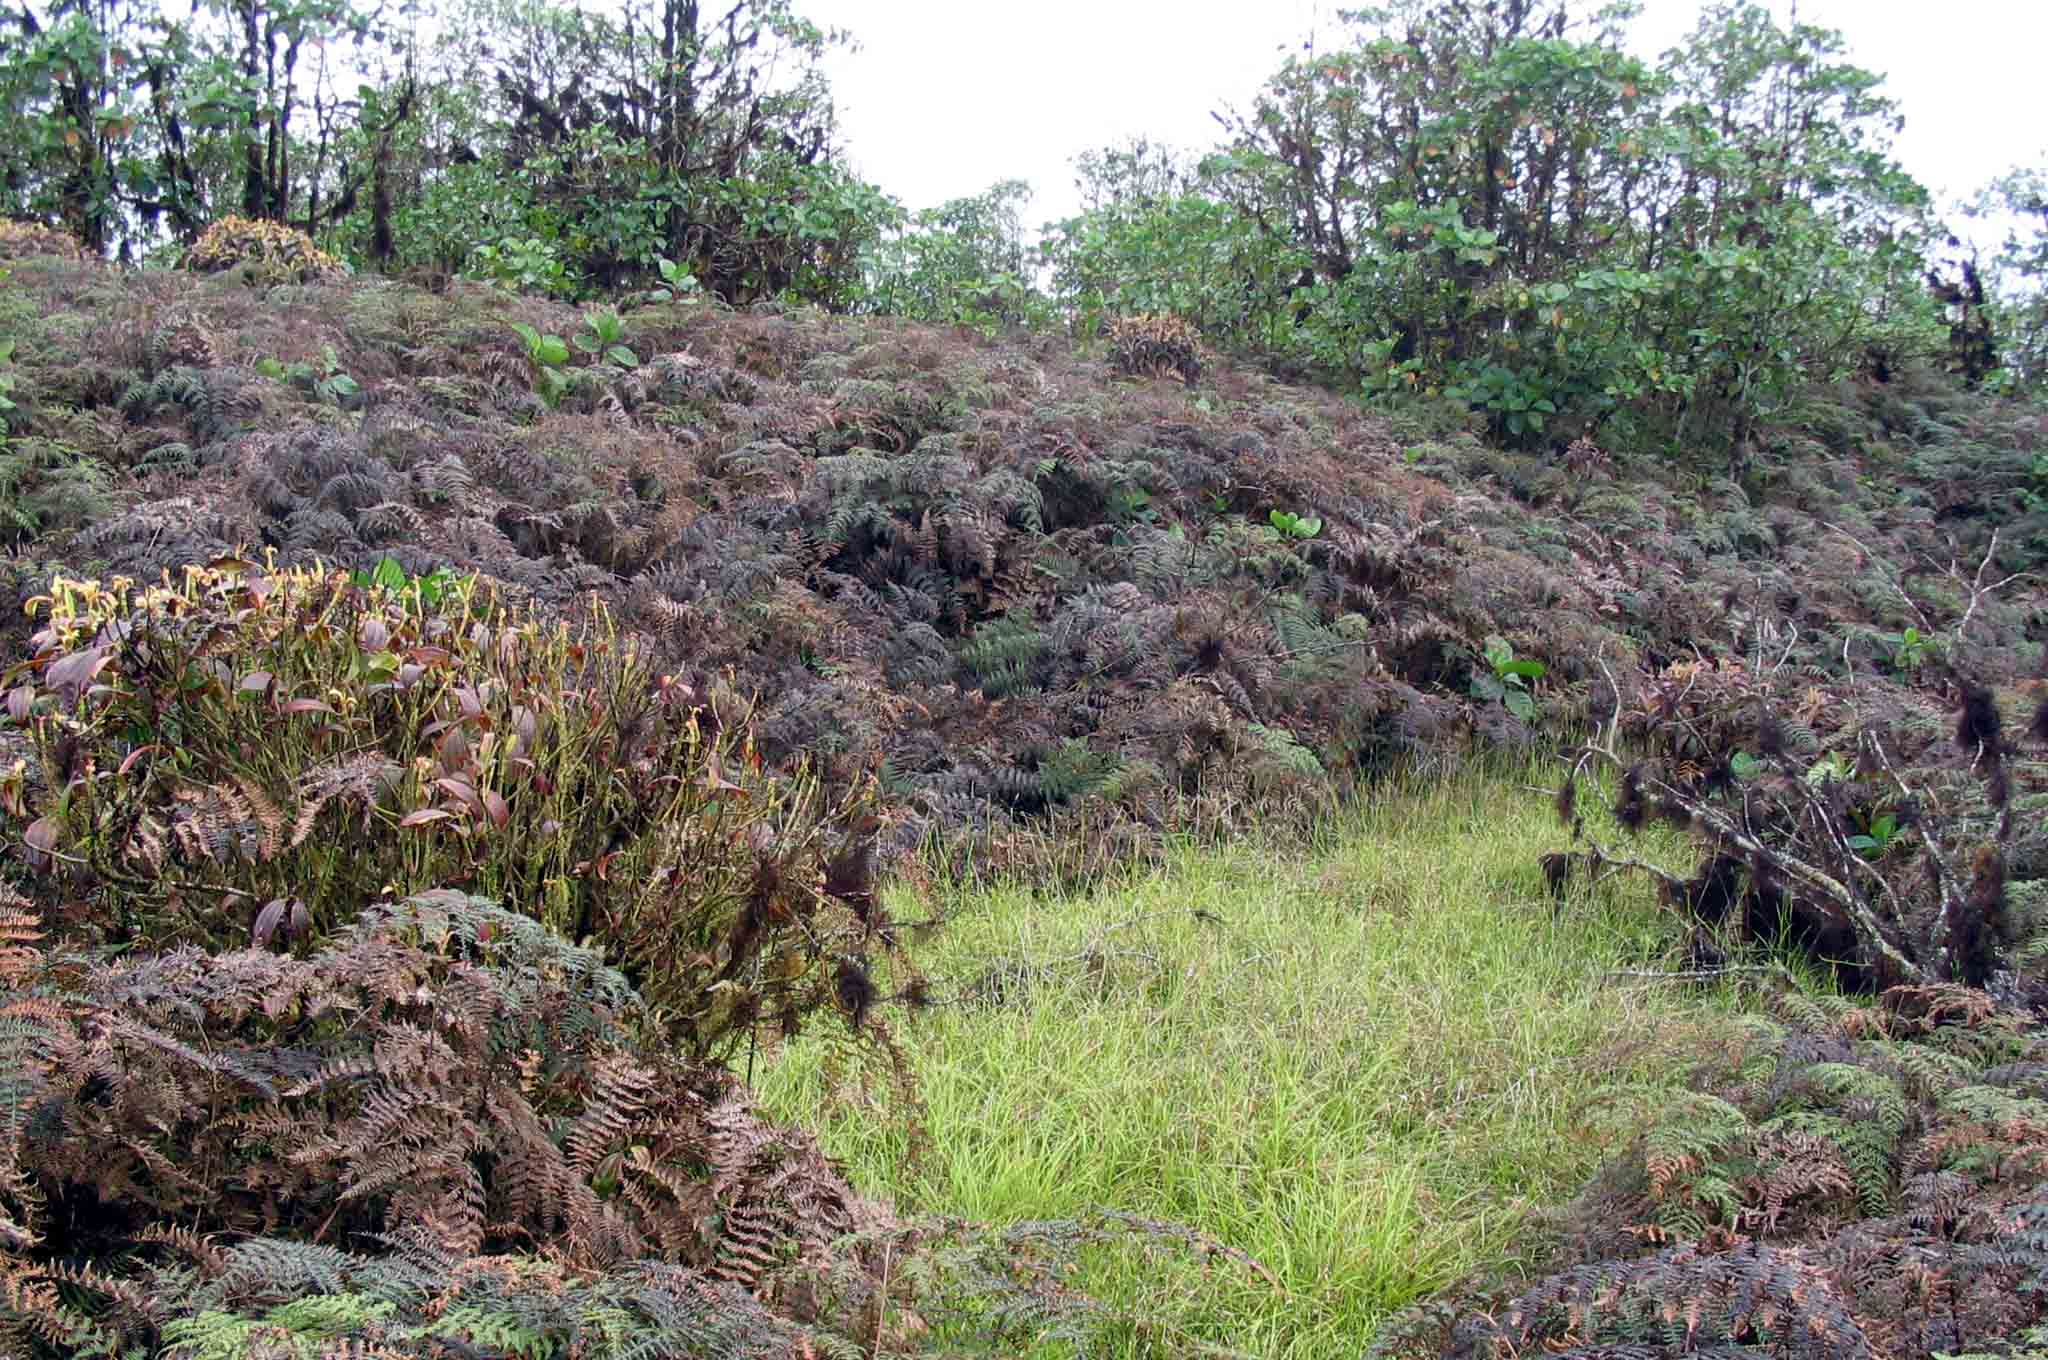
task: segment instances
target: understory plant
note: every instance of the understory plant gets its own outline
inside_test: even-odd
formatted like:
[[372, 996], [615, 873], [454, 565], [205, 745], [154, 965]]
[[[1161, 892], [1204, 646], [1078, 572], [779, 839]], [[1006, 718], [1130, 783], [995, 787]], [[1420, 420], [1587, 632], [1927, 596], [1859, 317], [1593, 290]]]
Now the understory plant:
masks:
[[61, 579], [41, 601], [33, 657], [8, 674], [7, 710], [36, 753], [8, 776], [6, 798], [33, 868], [82, 899], [50, 928], [78, 945], [318, 948], [376, 899], [451, 886], [501, 901], [574, 941], [591, 940], [634, 980], [688, 1052], [728, 1053], [766, 1019], [789, 1025], [839, 994], [864, 995], [864, 958], [884, 940], [868, 880], [871, 786], [857, 782], [830, 799], [810, 774], [771, 775], [755, 752], [748, 705], [729, 693], [704, 694], [653, 671], [643, 649], [594, 608], [580, 624], [534, 621], [501, 608], [474, 576], [398, 590], [323, 569], [280, 570], [232, 559], [153, 587]]

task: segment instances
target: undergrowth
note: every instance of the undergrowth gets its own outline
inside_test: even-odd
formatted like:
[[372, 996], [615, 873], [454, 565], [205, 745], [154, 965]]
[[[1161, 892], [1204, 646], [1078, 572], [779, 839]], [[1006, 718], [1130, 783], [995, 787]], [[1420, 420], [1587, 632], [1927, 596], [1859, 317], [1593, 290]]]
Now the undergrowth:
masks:
[[[1045, 334], [997, 341], [883, 319], [630, 299], [602, 327], [639, 365], [567, 355], [542, 384], [519, 337], [581, 334], [582, 315], [459, 282], [438, 293], [294, 268], [275, 278], [174, 275], [38, 254], [0, 292], [0, 531], [19, 544], [0, 577], [38, 616], [9, 619], [0, 809], [7, 840], [0, 1122], [6, 1345], [49, 1356], [107, 1344], [186, 1355], [878, 1354], [1111, 1344], [1130, 1353], [1389, 1354], [1933, 1354], [2031, 1325], [2043, 1236], [2031, 1009], [2043, 1003], [2048, 859], [2039, 410], [1969, 395], [1910, 364], [1804, 395], [1732, 475], [1597, 448], [1489, 448], [1451, 411], [1377, 414], [1182, 347], [1170, 323], [1139, 323], [1104, 355]], [[1546, 792], [1472, 779], [1375, 797], [1388, 772], [1595, 735], [1560, 802], [1576, 844], [1544, 829]], [[769, 1089], [917, 1218], [859, 1199], [800, 1133], [757, 1119], [734, 1079], [770, 1058]], [[1775, 943], [1855, 1000], [1803, 1002], [1761, 951]], [[1582, 820], [1598, 777], [1615, 776], [1635, 849]], [[953, 917], [930, 980], [902, 952], [939, 916]], [[1658, 882], [1670, 919], [1618, 895], [1621, 869]], [[1768, 1005], [1733, 1026], [1721, 985], [1762, 983]], [[874, 870], [908, 862], [910, 875], [885, 912]], [[1541, 1212], [1613, 1155], [1569, 1212]]]
[[1002, 1223], [1067, 1218], [1100, 1204], [1184, 1222], [1245, 1251], [1262, 1269], [1168, 1269], [1147, 1258], [1097, 1252], [1081, 1281], [1154, 1321], [1125, 1335], [1119, 1353], [1163, 1354], [1196, 1340], [1263, 1357], [1355, 1355], [1390, 1313], [1477, 1268], [1507, 1264], [1525, 1252], [1535, 1206], [1571, 1193], [1610, 1147], [1580, 1119], [1596, 1091], [1622, 1076], [1661, 1080], [1727, 1015], [1730, 1000], [1645, 979], [1676, 935], [1643, 900], [1593, 890], [1554, 908], [1532, 856], [1550, 833], [1543, 809], [1496, 774], [1402, 783], [1327, 824], [1312, 851], [1251, 837], [1226, 848], [1175, 852], [1157, 872], [1077, 898], [1042, 896], [1023, 886], [955, 892], [938, 883], [897, 907], [906, 916], [942, 909], [949, 925], [927, 957], [937, 1004], [905, 1031], [918, 1054], [924, 1145], [828, 1080], [828, 1054], [796, 1044], [763, 1079], [771, 1108], [810, 1121], [858, 1184], [911, 1210]]

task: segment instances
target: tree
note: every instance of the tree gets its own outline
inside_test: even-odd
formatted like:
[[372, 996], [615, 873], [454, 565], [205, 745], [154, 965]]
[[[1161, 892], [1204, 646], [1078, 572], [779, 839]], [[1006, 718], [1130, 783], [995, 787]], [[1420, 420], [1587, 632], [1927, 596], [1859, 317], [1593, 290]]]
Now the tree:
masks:
[[60, 0], [46, 5], [20, 0], [3, 25], [20, 36], [0, 53], [0, 150], [5, 152], [4, 207], [14, 214], [59, 222], [89, 249], [130, 252], [160, 244], [166, 227], [172, 239], [188, 242], [220, 211], [234, 205], [245, 215], [285, 221], [299, 203], [312, 222], [327, 164], [317, 160], [312, 176], [294, 171], [294, 140], [305, 112], [302, 56], [317, 49], [322, 67], [356, 65], [381, 37], [373, 16], [342, 0], [210, 0], [183, 18], [171, 18], [158, 6], [125, 0]]
[[2002, 367], [2001, 384], [2015, 391], [2036, 395], [2048, 393], [2048, 164], [2031, 168], [2014, 168], [1982, 190], [1968, 210], [1974, 218], [2004, 221], [2006, 234], [1991, 267], [1992, 321]]
[[501, 166], [527, 186], [524, 227], [561, 240], [573, 266], [594, 287], [614, 287], [652, 274], [661, 255], [688, 262], [709, 291], [734, 302], [789, 291], [830, 300], [853, 285], [861, 249], [892, 215], [887, 199], [838, 165], [834, 114], [820, 59], [847, 38], [802, 19], [786, 0], [742, 0], [708, 12], [695, 0], [636, 1], [614, 16], [565, 10], [533, 0], [477, 0], [443, 57], [481, 85], [496, 111]]
[[869, 248], [864, 260], [861, 308], [878, 312], [989, 329], [1022, 323], [1040, 302], [1033, 285], [1021, 214], [1033, 191], [1026, 181], [1011, 179], [997, 182], [981, 194], [959, 198], [912, 216], [905, 229], [888, 234]]
[[1629, 3], [1580, 11], [1566, 0], [1401, 0], [1347, 16], [1352, 40], [1338, 50], [1290, 57], [1247, 112], [1219, 116], [1229, 140], [1210, 162], [1209, 187], [1251, 232], [1300, 254], [1291, 307], [1295, 345], [1329, 375], [1359, 380], [1370, 396], [1425, 389], [1464, 399], [1503, 438], [1530, 443], [1599, 430], [1634, 443], [1740, 451], [1801, 380], [1836, 375], [1874, 352], [1893, 360], [1937, 342], [1922, 276], [1930, 223], [1925, 192], [1896, 166], [1887, 149], [1898, 118], [1873, 75], [1840, 60], [1840, 36], [1808, 25], [1779, 26], [1758, 4], [1712, 5], [1691, 37], [1653, 69], [1621, 48]]

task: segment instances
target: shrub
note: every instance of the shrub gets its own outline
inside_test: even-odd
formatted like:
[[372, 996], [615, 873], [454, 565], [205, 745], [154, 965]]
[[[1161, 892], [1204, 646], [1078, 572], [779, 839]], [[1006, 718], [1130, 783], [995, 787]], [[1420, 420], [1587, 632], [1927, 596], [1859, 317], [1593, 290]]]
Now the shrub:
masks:
[[325, 569], [278, 571], [232, 559], [153, 588], [58, 579], [31, 660], [12, 671], [8, 710], [33, 741], [41, 776], [14, 789], [31, 858], [47, 873], [74, 877], [88, 904], [49, 922], [59, 938], [84, 944], [318, 947], [379, 896], [453, 885], [502, 900], [572, 940], [592, 941], [633, 978], [688, 1052], [730, 1052], [766, 1017], [790, 1026], [837, 996], [861, 994], [873, 919], [864, 840], [869, 788], [857, 785], [831, 804], [808, 774], [775, 779], [755, 754], [746, 706], [653, 675], [641, 649], [595, 608], [581, 625], [534, 623], [504, 612], [472, 577], [364, 583]]
[[1169, 315], [1138, 315], [1111, 318], [1106, 329], [1111, 359], [1118, 371], [1130, 375], [1156, 376], [1173, 375], [1186, 384], [1199, 379], [1200, 365], [1195, 328], [1182, 318]]
[[184, 255], [183, 266], [196, 272], [215, 273], [237, 268], [246, 282], [262, 285], [327, 281], [343, 276], [347, 266], [318, 248], [306, 233], [278, 223], [230, 216], [212, 223]]
[[82, 253], [76, 241], [69, 234], [37, 224], [0, 220], [0, 259], [19, 259], [40, 256], [56, 256], [66, 259], [78, 259]]

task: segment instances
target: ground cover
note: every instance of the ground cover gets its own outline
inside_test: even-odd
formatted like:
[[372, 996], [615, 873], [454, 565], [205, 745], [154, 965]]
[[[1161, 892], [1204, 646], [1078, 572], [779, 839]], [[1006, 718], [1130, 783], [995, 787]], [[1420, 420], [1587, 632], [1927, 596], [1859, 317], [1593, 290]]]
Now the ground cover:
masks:
[[1558, 836], [1546, 802], [1515, 775], [1470, 771], [1397, 783], [1328, 825], [1311, 848], [1288, 850], [1253, 836], [1211, 849], [1179, 848], [1159, 870], [1071, 898], [1012, 888], [941, 892], [897, 904], [899, 918], [943, 908], [949, 924], [926, 958], [943, 1004], [902, 1032], [916, 1053], [925, 1147], [851, 1093], [835, 1102], [822, 1075], [830, 1049], [796, 1046], [762, 1077], [765, 1102], [792, 1119], [813, 1124], [859, 1186], [913, 1212], [1005, 1223], [1082, 1216], [1099, 1206], [1186, 1223], [1252, 1255], [1267, 1272], [1124, 1254], [1093, 1259], [1083, 1286], [1148, 1318], [1173, 1337], [1272, 1358], [1358, 1355], [1387, 1315], [1472, 1271], [1513, 1263], [1538, 1239], [1533, 1212], [1568, 1198], [1613, 1149], [1587, 1115], [1613, 1083], [1677, 1081], [1700, 1052], [1702, 1026], [1727, 1019], [1733, 994], [1640, 982], [1677, 933], [1643, 890], [1579, 892], [1553, 905], [1535, 861]]

